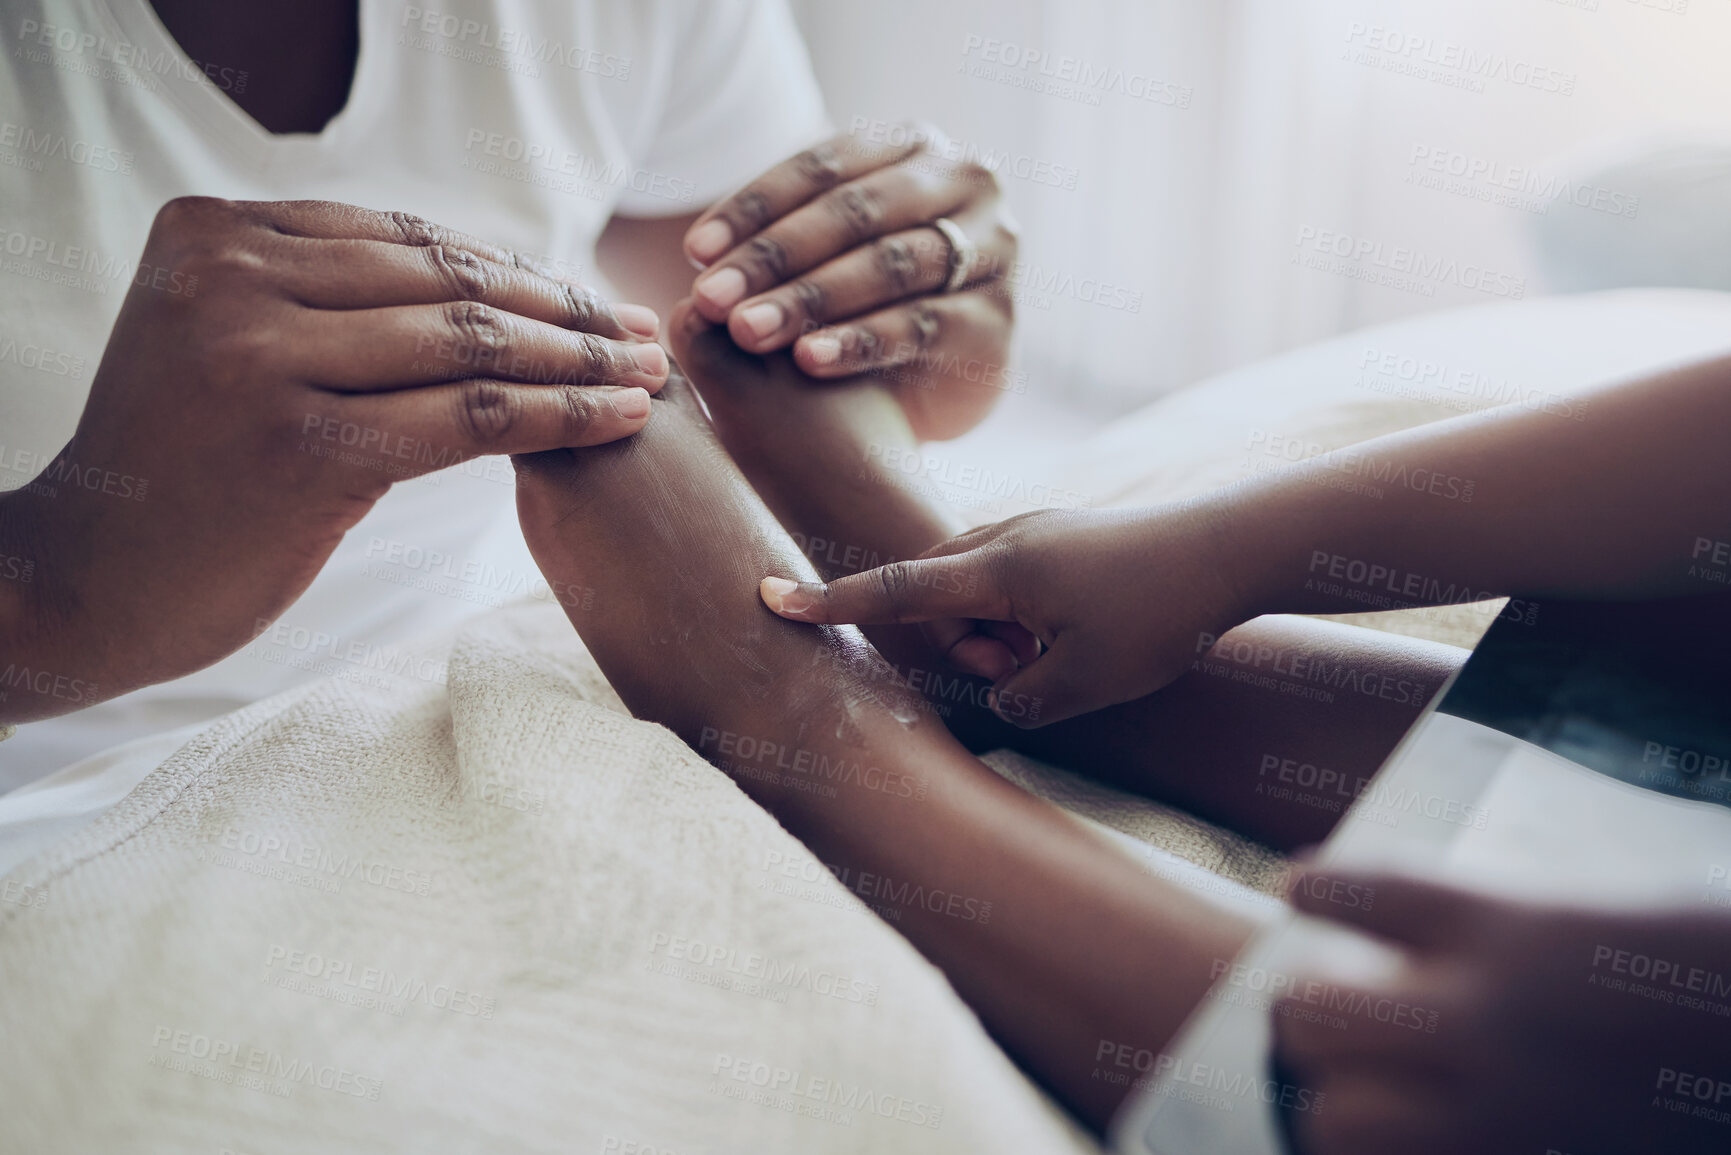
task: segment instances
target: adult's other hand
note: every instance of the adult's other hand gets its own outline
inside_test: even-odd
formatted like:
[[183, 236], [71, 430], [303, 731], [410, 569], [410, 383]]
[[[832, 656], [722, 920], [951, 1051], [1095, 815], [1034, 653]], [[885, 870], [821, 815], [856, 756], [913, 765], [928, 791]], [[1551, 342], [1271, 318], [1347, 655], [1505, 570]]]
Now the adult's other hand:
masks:
[[611, 307], [588, 291], [537, 273], [509, 252], [411, 216], [324, 202], [258, 203], [184, 197], [159, 211], [71, 441], [34, 483], [0, 500], [0, 544], [36, 563], [30, 584], [5, 583], [0, 618], [8, 661], [29, 662], [33, 680], [0, 702], [0, 721], [46, 717], [201, 668], [238, 649], [306, 589], [343, 536], [395, 482], [478, 456], [599, 444], [638, 431], [669, 370], [652, 312], [633, 306]]
[[797, 366], [814, 379], [837, 380], [872, 371], [893, 388], [921, 439], [955, 437], [978, 423], [1015, 378], [1007, 366], [1013, 310], [1006, 280], [1017, 254], [1016, 234], [993, 173], [977, 163], [949, 159], [943, 134], [925, 126], [899, 126], [876, 140], [843, 134], [780, 163], [704, 213], [685, 235], [686, 254], [704, 269], [693, 287], [699, 311], [709, 322], [724, 323], [740, 348], [759, 354], [791, 346]]

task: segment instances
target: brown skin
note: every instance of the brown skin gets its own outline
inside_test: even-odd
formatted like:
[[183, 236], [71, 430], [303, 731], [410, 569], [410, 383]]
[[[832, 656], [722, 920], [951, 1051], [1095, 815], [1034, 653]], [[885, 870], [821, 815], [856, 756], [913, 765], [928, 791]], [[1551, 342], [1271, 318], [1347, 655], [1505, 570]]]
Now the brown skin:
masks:
[[[1676, 963], [1680, 976], [1731, 972], [1731, 920], [1721, 911], [1594, 911], [1512, 902], [1388, 873], [1351, 874], [1329, 869], [1329, 880], [1373, 889], [1377, 900], [1368, 910], [1348, 909], [1295, 885], [1294, 905], [1319, 917], [1341, 919], [1407, 953], [1408, 962], [1385, 986], [1369, 987], [1323, 974], [1298, 976], [1334, 984], [1353, 1004], [1386, 999], [1436, 1012], [1435, 1034], [1359, 1018], [1343, 1030], [1285, 1013], [1274, 1018], [1278, 1045], [1294, 1079], [1326, 1096], [1328, 1109], [1295, 1117], [1302, 1150], [1320, 1155], [1451, 1155], [1467, 1151], [1509, 1155], [1556, 1150], [1583, 1153], [1627, 1152], [1708, 1153], [1726, 1150], [1726, 1124], [1656, 1107], [1656, 1097], [1724, 1110], [1731, 1105], [1731, 1028], [1710, 1009], [1660, 1002], [1601, 983], [1618, 977], [1607, 950]], [[1690, 1094], [1704, 1076], [1712, 1096], [1704, 1102]]]
[[[1131, 511], [1040, 512], [1009, 520], [934, 546], [920, 559], [801, 589], [765, 596], [797, 620], [857, 623], [930, 622], [932, 642], [965, 668], [995, 679], [1000, 693], [1035, 695], [1049, 703], [1035, 725], [1139, 698], [1167, 684], [1190, 660], [1197, 639], [1259, 614], [1351, 611], [1361, 606], [1308, 587], [1320, 559], [1350, 558], [1482, 596], [1641, 599], [1714, 591], [1688, 572], [1701, 543], [1731, 536], [1731, 459], [1722, 450], [1731, 421], [1731, 359], [1720, 359], [1587, 391], [1580, 421], [1512, 406], [1378, 438], [1184, 504]], [[1344, 488], [1366, 461], [1379, 470], [1398, 464], [1423, 485], [1387, 484], [1380, 499]], [[1038, 660], [1022, 663], [979, 622], [1017, 622], [1047, 647]], [[1415, 586], [1409, 604], [1435, 604], [1434, 586]], [[1189, 559], [1207, 559], [1200, 579]]]
[[[1338, 819], [1338, 812], [1275, 801], [1261, 786], [1263, 757], [1270, 753], [1333, 768], [1353, 779], [1370, 777], [1465, 656], [1462, 650], [1305, 618], [1269, 616], [1239, 625], [1213, 644], [1192, 639], [1184, 663], [1220, 668], [1241, 647], [1308, 661], [1324, 660], [1409, 685], [1407, 701], [1340, 693], [1330, 703], [1284, 695], [1197, 669], [1184, 672], [1165, 691], [1056, 724], [1030, 728], [1044, 704], [1025, 696], [1001, 701], [1008, 722], [985, 706], [991, 682], [952, 667], [945, 654], [912, 625], [867, 625], [864, 633], [907, 679], [927, 689], [950, 729], [976, 752], [1008, 747], [1168, 802], [1285, 850], [1320, 842]], [[903, 411], [880, 387], [858, 381], [819, 392], [801, 387], [799, 371], [783, 358], [742, 354], [716, 330], [694, 324], [670, 330], [678, 355], [700, 384], [724, 445], [782, 524], [806, 545], [811, 561], [831, 579], [866, 565], [919, 556], [954, 532], [950, 522], [895, 471], [872, 468], [871, 461], [916, 443]], [[1199, 576], [1204, 593], [1216, 583]]]
[[[34, 674], [0, 705], [0, 723], [42, 719], [199, 669], [235, 650], [306, 588], [338, 541], [395, 479], [478, 454], [593, 444], [631, 434], [644, 418], [615, 409], [611, 384], [658, 386], [663, 366], [638, 374], [623, 359], [658, 327], [655, 313], [640, 306], [606, 306], [578, 286], [531, 277], [517, 255], [408, 217], [331, 204], [234, 206], [190, 197], [164, 206], [140, 262], [194, 293], [133, 287], [113, 332], [74, 440], [57, 459], [46, 482], [0, 498], [0, 551], [35, 562], [39, 581], [0, 589], [0, 649]], [[318, 132], [345, 107], [358, 53], [357, 4], [347, 0], [261, 8], [199, 0], [159, 0], [156, 14], [193, 60], [248, 76], [225, 95], [269, 132]], [[681, 241], [696, 217], [616, 222], [603, 238], [603, 265], [660, 301], [673, 301], [691, 275]], [[425, 447], [427, 457], [348, 466], [307, 452], [306, 421], [323, 431], [326, 419]], [[457, 350], [501, 338], [533, 365], [467, 381], [459, 364], [427, 372], [415, 341], [450, 339]], [[1008, 342], [1007, 312], [952, 311], [931, 349], [968, 352]], [[70, 468], [150, 493], [142, 507], [52, 481]], [[912, 182], [890, 197], [885, 210], [898, 213], [930, 183]], [[854, 283], [863, 300], [886, 299], [868, 274]], [[934, 408], [984, 415], [975, 398]], [[932, 377], [948, 396], [975, 386]], [[822, 240], [792, 221], [806, 252]], [[504, 314], [450, 310], [477, 300]], [[617, 400], [635, 415], [642, 396]], [[429, 305], [414, 317], [394, 306]], [[52, 675], [38, 694], [36, 674]]]
[[[1310, 976], [1360, 994], [1438, 1010], [1436, 1035], [1359, 1022], [1343, 1031], [1284, 1014], [1276, 1020], [1279, 1049], [1300, 1083], [1328, 1094], [1328, 1111], [1299, 1117], [1299, 1139], [1312, 1155], [1543, 1151], [1721, 1151], [1723, 1125], [1654, 1108], [1664, 1070], [1730, 1082], [1723, 1021], [1708, 1011], [1654, 1002], [1587, 983], [1602, 945], [1721, 975], [1731, 972], [1731, 916], [1681, 907], [1635, 912], [1513, 903], [1384, 873], [1344, 879], [1376, 890], [1372, 911], [1318, 901], [1298, 886], [1294, 903], [1316, 917], [1345, 919], [1407, 953], [1408, 963], [1381, 989], [1363, 989], [1324, 974]], [[1621, 595], [1690, 591], [1686, 561], [1704, 527], [1726, 524], [1705, 447], [1723, 435], [1726, 365], [1712, 363], [1607, 390], [1593, 405], [1606, 418], [1589, 442], [1553, 416], [1513, 412], [1395, 441], [1419, 465], [1480, 478], [1475, 511], [1429, 507], [1447, 533], [1484, 525], [1461, 580], [1475, 588]], [[1024, 729], [981, 710], [957, 711], [948, 721], [975, 749], [1007, 745], [1172, 801], [1281, 847], [1321, 840], [1336, 815], [1274, 803], [1255, 792], [1261, 752], [1277, 752], [1360, 776], [1374, 771], [1413, 719], [1412, 710], [1366, 698], [1318, 707], [1187, 672], [1159, 692], [1041, 728]], [[950, 554], [940, 517], [889, 481], [833, 466], [863, 462], [866, 443], [901, 444], [882, 404], [856, 398], [853, 437], [835, 406], [801, 419], [816, 435], [791, 449], [761, 431], [771, 406], [798, 410], [786, 387], [768, 388], [777, 371], [676, 346], [702, 381], [721, 430], [773, 507], [809, 541], [840, 542], [878, 560]], [[1197, 520], [1193, 508], [1148, 518], [1162, 533], [1184, 524], [1236, 545], [1249, 573], [1293, 574], [1308, 569], [1308, 540], [1343, 550], [1374, 540], [1378, 560], [1403, 547], [1429, 552], [1408, 565], [1443, 562], [1425, 503], [1365, 504], [1336, 509], [1334, 491], [1295, 483], [1247, 485], [1232, 495], [1232, 519], [1250, 517], [1262, 497], [1267, 518], [1242, 531]], [[1066, 612], [1084, 630], [1095, 607], [1120, 591], [1083, 592], [1077, 614], [1054, 592], [1089, 567], [1040, 566], [1040, 557], [1103, 544], [1065, 539], [1071, 519], [1039, 515], [973, 534], [964, 577], [1030, 592], [1014, 618], [1032, 628]], [[1458, 661], [1445, 651], [1305, 619], [1262, 617], [1227, 631], [1214, 654], [1241, 642], [1341, 661], [1435, 688]], [[867, 635], [902, 668], [933, 668], [964, 633], [975, 637], [970, 661], [1018, 670], [1021, 641], [998, 621], [975, 621], [926, 639], [907, 626], [866, 626]], [[852, 583], [831, 572], [829, 589], [872, 606], [895, 602], [945, 609], [958, 582], [935, 577], [885, 584], [873, 572]], [[1153, 554], [1118, 583], [1163, 579]], [[1352, 608], [1313, 596], [1284, 604], [1317, 611]], [[1604, 551], [1606, 519], [1635, 547]], [[1152, 605], [1210, 607], [1178, 589]], [[1529, 576], [1501, 587], [1490, 576], [1498, 565]], [[1596, 511], [1589, 524], [1565, 508], [1583, 500]], [[871, 622], [896, 616], [876, 609], [856, 616]], [[1213, 546], [1178, 540], [1172, 553]], [[1471, 450], [1470, 466], [1449, 456]], [[1127, 1004], [1146, 990], [1125, 988]]]
[[[739, 566], [813, 578], [736, 481], [727, 479], [719, 505], [696, 499], [716, 489], [696, 475], [725, 469], [688, 406], [683, 429], [588, 458], [563, 451], [525, 479], [523, 514], [548, 570], [610, 587], [612, 605], [635, 604], [637, 614], [578, 623], [630, 703], [648, 715], [662, 714], [702, 741], [704, 719], [808, 744], [841, 731], [837, 756], [860, 755], [931, 778], [929, 801], [910, 822], [905, 799], [843, 796], [824, 805], [753, 782], [759, 796], [828, 858], [1003, 899], [993, 930], [912, 908], [903, 930], [943, 965], [1010, 1049], [1091, 1120], [1104, 1120], [1118, 1097], [1080, 1076], [1097, 1036], [1157, 1047], [1203, 989], [1199, 960], [1233, 953], [1248, 928], [1207, 912], [1200, 898], [1151, 885], [1105, 848], [971, 762], [929, 722], [906, 730], [893, 718], [881, 666], [845, 629], [821, 638], [764, 625]], [[1610, 938], [1651, 954], [1720, 967], [1726, 938], [1721, 921], [1701, 916], [1578, 916], [1574, 924], [1520, 910], [1498, 922], [1478, 908], [1449, 935], [1421, 942], [1433, 914], [1403, 928], [1384, 922], [1372, 929], [1444, 960], [1425, 972], [1447, 988], [1414, 987], [1410, 998], [1454, 1009], [1475, 1027], [1454, 1035], [1453, 1073], [1504, 1104], [1503, 1111], [1437, 1111], [1434, 1050], [1403, 1039], [1307, 1039], [1286, 1020], [1281, 1040], [1290, 1062], [1332, 1090], [1331, 1132], [1304, 1135], [1315, 1151], [1457, 1149], [1510, 1139], [1509, 1123], [1566, 1116], [1573, 1128], [1543, 1135], [1650, 1139], [1657, 1122], [1630, 1111], [1631, 1097], [1599, 1112], [1580, 1112], [1579, 1082], [1620, 1070], [1589, 1046], [1577, 1051], [1575, 1079], [1553, 1080], [1547, 1090], [1562, 1112], [1507, 1100], [1537, 1059], [1550, 1064], [1574, 1042], [1694, 1064], [1711, 1057], [1694, 1034], [1617, 1005], [1588, 1016], [1556, 994], [1544, 959], [1579, 967], [1585, 944]], [[163, 17], [195, 58], [247, 70], [260, 79], [242, 106], [271, 131], [318, 131], [343, 104], [354, 61], [352, 3], [297, 10], [292, 30], [267, 31], [256, 16], [226, 20], [233, 7], [164, 2]], [[48, 519], [40, 505], [8, 499], [0, 508], [0, 536], [101, 570], [119, 527], [74, 490]], [[321, 486], [290, 477], [313, 497], [305, 541], [316, 555], [356, 505], [364, 511], [377, 479], [347, 479], [345, 496], [321, 507]], [[8, 646], [40, 641], [64, 606], [10, 604], [4, 607]], [[121, 596], [120, 631], [175, 600], [166, 588], [140, 604], [97, 585], [61, 587], [88, 613], [110, 592]], [[647, 539], [619, 512], [665, 476], [662, 497], [687, 498], [701, 518], [644, 508], [655, 531]], [[779, 702], [798, 692], [838, 726], [789, 732]], [[581, 538], [593, 531], [626, 563], [601, 572], [584, 568]], [[699, 661], [670, 664], [644, 640], [698, 638]], [[686, 560], [675, 579], [650, 590], [622, 575], [660, 572], [669, 557]], [[169, 486], [182, 504], [201, 482], [219, 492], [233, 480], [221, 474]], [[106, 450], [101, 421], [85, 416], [95, 435], [73, 446]], [[289, 550], [277, 560], [309, 576], [318, 566]], [[1110, 926], [1110, 952], [1077, 951]], [[243, 26], [259, 33], [250, 47], [222, 36]], [[821, 678], [776, 675], [803, 664], [827, 671]], [[758, 648], [779, 660], [771, 670], [750, 660]], [[1467, 924], [1505, 928], [1477, 938], [1464, 934]], [[304, 42], [309, 27], [328, 18], [327, 34]], [[999, 632], [1013, 658], [1026, 640]], [[1525, 982], [1533, 997], [1497, 1003]], [[1378, 878], [1383, 895], [1400, 896], [1396, 881]], [[199, 576], [169, 570], [165, 587]], [[687, 672], [680, 685], [666, 685], [668, 668]], [[1302, 502], [1288, 513], [1316, 514], [1315, 502]], [[1455, 898], [1457, 913], [1486, 901]], [[269, 584], [261, 605], [285, 599]], [[1327, 516], [1305, 524], [1314, 537]]]
[[[755, 597], [756, 577], [765, 565], [810, 572], [795, 545], [731, 462], [678, 374], [653, 403], [650, 423], [639, 436], [602, 449], [540, 455], [520, 460], [519, 510], [527, 540], [547, 578], [595, 590], [588, 609], [566, 609], [586, 645], [633, 714], [663, 722], [713, 760], [879, 908], [940, 967], [1006, 1048], [1086, 1120], [1103, 1127], [1124, 1089], [1091, 1077], [1101, 1039], [1159, 1049], [1208, 987], [1210, 960], [1234, 955], [1254, 927], [1207, 897], [1152, 878], [1131, 858], [1057, 809], [1017, 789], [984, 766], [898, 686], [856, 630], [812, 629], [778, 620]], [[760, 773], [775, 760], [741, 763], [725, 754], [715, 733], [729, 733], [879, 769], [906, 789], [870, 789], [858, 778], [842, 782], [834, 798], [790, 788], [798, 772]], [[941, 893], [938, 909], [888, 898], [860, 873]]]
[[[394, 482], [478, 455], [599, 443], [635, 433], [648, 418], [647, 392], [666, 380], [667, 354], [591, 293], [529, 271], [512, 254], [412, 217], [321, 202], [257, 203], [182, 197], [159, 213], [139, 265], [162, 274], [134, 281], [113, 330], [74, 437], [46, 473], [49, 482], [0, 497], [0, 540], [11, 554], [37, 560], [37, 580], [0, 589], [0, 639], [9, 658], [68, 680], [20, 687], [0, 704], [0, 721], [47, 717], [202, 668], [240, 647], [306, 589], [341, 538]], [[655, 319], [624, 313], [652, 331]]]
[[[949, 162], [933, 153], [943, 136], [930, 126], [908, 125], [900, 147], [882, 146], [841, 134], [776, 166], [703, 214], [685, 237], [685, 253], [704, 270], [693, 285], [697, 310], [709, 322], [723, 323], [740, 349], [758, 354], [791, 348], [798, 368], [813, 378], [842, 382], [868, 371], [878, 376], [900, 403], [917, 438], [955, 438], [981, 421], [1000, 396], [1008, 359], [1013, 309], [1004, 278], [1014, 266], [1018, 241], [994, 174], [977, 164]], [[929, 222], [949, 217], [979, 250], [962, 291], [944, 293], [954, 254], [948, 238]]]
[[[1724, 1030], [1710, 1014], [1651, 1004], [1586, 983], [1596, 949], [1603, 943], [1723, 974], [1731, 965], [1731, 920], [1714, 911], [1623, 912], [1513, 904], [1385, 874], [1350, 880], [1375, 888], [1379, 899], [1371, 912], [1316, 901], [1299, 886], [1296, 903], [1318, 917], [1354, 916], [1361, 928], [1409, 952], [1411, 961], [1385, 988], [1361, 993], [1439, 1010], [1439, 1033], [1418, 1035], [1368, 1022], [1343, 1032], [1288, 1015], [1278, 1019], [1281, 1053], [1303, 1083], [1329, 1093], [1329, 1111], [1300, 1119], [1305, 1150], [1323, 1155], [1416, 1151], [1623, 1150], [1716, 1150], [1718, 1126], [1651, 1110], [1653, 1082], [1664, 1067], [1712, 1075]], [[1006, 744], [1171, 800], [1287, 847], [1323, 837], [1336, 815], [1272, 802], [1255, 791], [1261, 752], [1272, 750], [1358, 774], [1371, 774], [1416, 715], [1412, 706], [1350, 697], [1325, 706], [1247, 689], [1227, 679], [1187, 672], [1157, 694], [1039, 729], [1014, 727], [982, 709], [956, 705], [947, 722], [975, 748]], [[740, 355], [714, 334], [694, 326], [673, 329], [675, 348], [701, 380], [720, 435], [768, 504], [835, 577], [847, 559], [915, 556], [944, 533], [945, 519], [887, 475], [861, 469], [869, 444], [905, 447], [912, 440], [898, 409], [877, 389], [800, 390], [792, 366]], [[1435, 689], [1459, 661], [1459, 652], [1305, 619], [1265, 617], [1229, 630], [1216, 653], [1239, 641], [1344, 662]], [[869, 638], [904, 671], [936, 668], [941, 657], [919, 632], [905, 626], [866, 627]], [[1015, 992], [991, 989], [988, 1023], [1014, 1013]], [[1150, 983], [1122, 989], [1124, 1007], [1150, 996]], [[1042, 1080], [1055, 1062], [1016, 1052]], [[1099, 943], [1100, 928], [1090, 926], [1078, 944]], [[798, 425], [801, 438], [782, 436], [777, 424]], [[925, 950], [921, 930], [907, 932]]]
[[302, 0], [298, 3], [238, 6], [221, 0], [151, 0], [159, 20], [191, 59], [201, 63], [248, 73], [245, 88], [227, 95], [269, 133], [319, 133], [346, 105], [359, 51], [358, 6], [356, 0]]

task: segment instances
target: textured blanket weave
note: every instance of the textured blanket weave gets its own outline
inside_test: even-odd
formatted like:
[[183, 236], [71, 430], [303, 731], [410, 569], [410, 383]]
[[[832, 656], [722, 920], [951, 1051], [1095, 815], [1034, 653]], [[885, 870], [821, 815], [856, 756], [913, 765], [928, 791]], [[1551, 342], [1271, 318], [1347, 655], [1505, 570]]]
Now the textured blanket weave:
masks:
[[413, 682], [382, 690], [326, 681], [228, 717], [171, 758], [114, 811], [9, 876], [0, 922], [4, 1047], [0, 1049], [0, 1109], [9, 1150], [36, 1152], [458, 1152], [651, 1150], [688, 1153], [1065, 1151], [1094, 1149], [1003, 1056], [941, 976], [738, 789], [663, 728], [627, 718], [555, 606], [530, 606], [488, 614], [456, 643], [446, 685]]

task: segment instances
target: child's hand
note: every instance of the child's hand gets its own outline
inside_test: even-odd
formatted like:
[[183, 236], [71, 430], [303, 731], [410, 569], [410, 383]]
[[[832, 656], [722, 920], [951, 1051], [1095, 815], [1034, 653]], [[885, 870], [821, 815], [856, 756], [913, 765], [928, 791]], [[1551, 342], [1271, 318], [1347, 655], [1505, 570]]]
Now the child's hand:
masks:
[[818, 623], [884, 624], [921, 622], [934, 645], [959, 669], [994, 681], [994, 698], [1039, 704], [1039, 710], [998, 711], [1006, 721], [1025, 726], [1048, 724], [1149, 694], [1179, 677], [1222, 632], [1250, 616], [1217, 557], [1218, 516], [1202, 505], [1168, 509], [1032, 513], [974, 530], [930, 550], [923, 556], [820, 585], [766, 577], [762, 591], [767, 606], [788, 619]]
[[1731, 1060], [1724, 994], [1710, 990], [1731, 975], [1731, 918], [1712, 910], [1638, 913], [1538, 906], [1502, 900], [1411, 878], [1316, 868], [1299, 877], [1291, 895], [1295, 906], [1313, 915], [1345, 922], [1403, 949], [1408, 961], [1389, 981], [1373, 985], [1300, 974], [1274, 1016], [1278, 1055], [1297, 1083], [1325, 1096], [1322, 1109], [1293, 1116], [1299, 1149], [1310, 1155], [1337, 1155], [1619, 1151], [1722, 1152], [1731, 1131]]

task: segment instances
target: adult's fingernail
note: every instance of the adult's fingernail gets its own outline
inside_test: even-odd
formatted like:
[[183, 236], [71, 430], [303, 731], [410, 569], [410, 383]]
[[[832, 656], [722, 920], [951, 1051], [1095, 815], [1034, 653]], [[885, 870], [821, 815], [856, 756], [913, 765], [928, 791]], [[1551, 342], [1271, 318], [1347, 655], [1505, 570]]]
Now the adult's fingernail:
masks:
[[765, 577], [760, 584], [760, 596], [769, 608], [782, 616], [805, 617], [816, 605], [815, 599], [796, 582], [778, 577]]
[[779, 304], [765, 301], [755, 304], [741, 311], [739, 315], [740, 322], [753, 339], [760, 341], [766, 339], [781, 329], [785, 323], [785, 313]]
[[726, 267], [698, 280], [694, 290], [715, 309], [729, 310], [747, 294], [747, 283], [744, 274], [738, 268]]
[[647, 416], [650, 410], [650, 396], [646, 390], [639, 388], [629, 388], [612, 392], [608, 399], [611, 406], [619, 417], [626, 420], [637, 420]]
[[828, 336], [810, 337], [802, 343], [807, 357], [813, 365], [823, 367], [837, 363], [840, 359], [842, 351], [842, 344], [837, 338]]
[[731, 227], [723, 219], [712, 219], [696, 227], [687, 238], [687, 251], [694, 259], [707, 263], [717, 258], [731, 246], [733, 237]]
[[654, 310], [642, 305], [623, 303], [613, 305], [614, 314], [623, 326], [634, 333], [649, 338], [655, 337], [659, 330], [659, 319]]
[[657, 378], [665, 377], [670, 369], [665, 351], [657, 343], [645, 343], [630, 347], [629, 356], [641, 371]]

